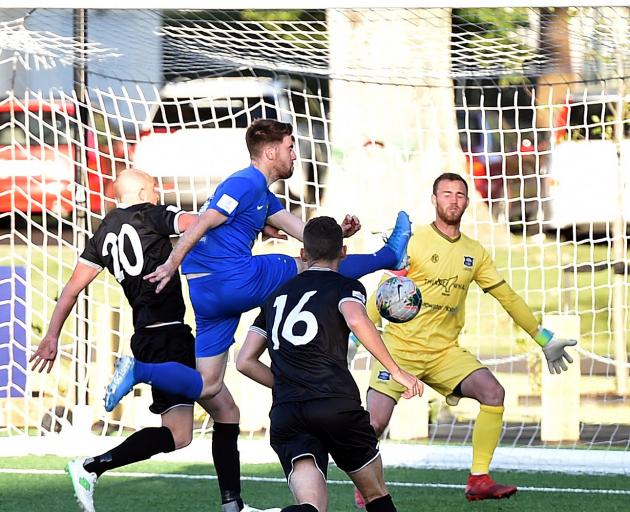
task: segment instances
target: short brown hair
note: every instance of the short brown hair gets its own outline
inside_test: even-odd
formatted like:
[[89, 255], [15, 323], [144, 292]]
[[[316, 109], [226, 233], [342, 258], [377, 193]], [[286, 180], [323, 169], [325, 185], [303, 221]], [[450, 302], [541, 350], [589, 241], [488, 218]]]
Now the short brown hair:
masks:
[[246, 132], [246, 144], [251, 158], [258, 158], [263, 147], [264, 146], [271, 143], [281, 143], [285, 136], [291, 136], [293, 132], [293, 128], [291, 124], [282, 122], [272, 119], [257, 119], [251, 123]]
[[343, 245], [343, 234], [341, 226], [332, 218], [327, 216], [321, 216], [310, 219], [306, 225], [303, 234], [304, 250], [307, 256], [311, 260], [325, 260], [330, 261], [339, 258]]
[[455, 173], [449, 172], [445, 172], [436, 178], [433, 184], [433, 195], [437, 195], [438, 184], [442, 181], [459, 181], [463, 183], [465, 187], [466, 195], [468, 197], [468, 185], [464, 178], [460, 175]]

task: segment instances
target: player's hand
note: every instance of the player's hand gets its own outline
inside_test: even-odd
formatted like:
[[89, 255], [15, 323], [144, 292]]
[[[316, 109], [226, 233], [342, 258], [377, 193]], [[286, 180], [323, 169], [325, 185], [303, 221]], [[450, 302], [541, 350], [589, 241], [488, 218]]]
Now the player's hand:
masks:
[[392, 372], [392, 378], [397, 382], [407, 388], [403, 393], [402, 397], [406, 399], [412, 398], [414, 396], [422, 396], [424, 390], [424, 386], [422, 382], [416, 377], [405, 371], [405, 370], [400, 369], [396, 372]]
[[158, 266], [155, 271], [143, 277], [144, 280], [147, 280], [152, 283], [157, 283], [155, 292], [158, 293], [163, 289], [170, 280], [174, 274], [177, 270], [177, 266], [172, 264], [170, 258], [163, 264]]
[[280, 239], [283, 240], [287, 240], [288, 236], [280, 231], [280, 230], [266, 223], [262, 230], [263, 239], [270, 238]]
[[353, 235], [361, 229], [361, 225], [359, 220], [356, 216], [347, 214], [341, 224], [342, 229], [344, 238], [347, 238]]
[[570, 363], [574, 362], [570, 355], [566, 352], [565, 348], [568, 346], [574, 346], [577, 344], [577, 340], [569, 339], [559, 339], [554, 336], [542, 349], [547, 361], [549, 372], [559, 374], [568, 369], [566, 362]]
[[56, 358], [58, 350], [58, 338], [51, 336], [45, 336], [39, 344], [36, 350], [29, 359], [29, 363], [33, 363], [31, 367], [33, 371], [37, 371], [40, 373], [45, 370], [50, 373]]

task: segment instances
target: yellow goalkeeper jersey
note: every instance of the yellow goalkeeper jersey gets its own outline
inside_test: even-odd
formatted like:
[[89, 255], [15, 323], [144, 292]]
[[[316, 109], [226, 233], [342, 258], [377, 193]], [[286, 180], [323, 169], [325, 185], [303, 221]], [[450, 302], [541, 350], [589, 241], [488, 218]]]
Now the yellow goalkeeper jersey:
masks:
[[[451, 239], [442, 233], [431, 223], [415, 229], [408, 246], [409, 266], [407, 276], [413, 280], [421, 291], [423, 301], [420, 313], [412, 320], [402, 324], [388, 323], [385, 329], [385, 337], [388, 347], [395, 352], [404, 352], [406, 357], [413, 360], [413, 354], [420, 352], [438, 352], [456, 344], [458, 336], [464, 324], [466, 295], [473, 280], [486, 292], [500, 286], [504, 281], [496, 269], [491, 257], [479, 242], [462, 234], [457, 238]], [[373, 296], [369, 303], [369, 316], [374, 321], [379, 319]]]

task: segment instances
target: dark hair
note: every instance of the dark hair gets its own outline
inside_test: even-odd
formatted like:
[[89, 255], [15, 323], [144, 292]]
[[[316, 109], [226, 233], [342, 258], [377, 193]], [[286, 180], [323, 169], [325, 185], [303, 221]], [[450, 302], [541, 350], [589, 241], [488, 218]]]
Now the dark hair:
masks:
[[343, 233], [341, 227], [333, 218], [326, 216], [321, 216], [310, 219], [304, 229], [303, 236], [304, 248], [306, 255], [309, 260], [325, 260], [330, 261], [339, 258], [343, 244]]
[[251, 157], [255, 158], [259, 157], [263, 146], [272, 143], [280, 143], [288, 135], [292, 135], [293, 129], [291, 124], [282, 122], [272, 119], [257, 119], [251, 123], [246, 132], [246, 144]]
[[449, 172], [445, 172], [436, 178], [433, 184], [433, 195], [437, 195], [438, 184], [442, 181], [459, 181], [463, 183], [465, 187], [466, 195], [468, 197], [468, 185], [464, 178], [460, 175], [455, 173]]

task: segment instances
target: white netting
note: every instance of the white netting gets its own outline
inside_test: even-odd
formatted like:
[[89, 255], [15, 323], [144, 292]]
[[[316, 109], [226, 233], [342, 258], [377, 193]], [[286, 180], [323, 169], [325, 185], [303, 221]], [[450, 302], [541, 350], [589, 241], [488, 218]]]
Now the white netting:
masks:
[[[630, 95], [630, 11], [626, 8], [578, 8], [558, 9], [369, 9], [283, 12], [265, 11], [88, 10], [84, 35], [73, 11], [0, 9], [0, 351], [0, 433], [9, 436], [47, 433], [58, 421], [63, 432], [91, 432], [98, 436], [160, 421], [145, 411], [151, 395], [144, 386], [112, 415], [103, 413], [101, 398], [116, 354], [129, 352], [131, 313], [115, 281], [104, 274], [92, 285], [63, 329], [60, 360], [50, 376], [25, 371], [29, 348], [41, 339], [60, 291], [74, 265], [77, 252], [112, 203], [111, 180], [127, 165], [135, 165], [158, 177], [165, 201], [197, 209], [221, 179], [247, 163], [243, 134], [255, 117], [275, 117], [295, 124], [299, 162], [294, 178], [274, 190], [291, 210], [305, 219], [317, 213], [358, 213], [365, 228], [350, 247], [355, 251], [372, 250], [380, 244], [378, 233], [391, 227], [398, 209], [406, 209], [417, 224], [431, 220], [430, 185], [437, 174], [448, 169], [470, 176], [472, 200], [464, 232], [483, 241], [506, 279], [539, 314], [580, 336], [580, 371], [564, 380], [549, 381], [541, 366], [540, 351], [491, 297], [471, 289], [461, 341], [494, 371], [507, 390], [503, 445], [619, 449], [628, 472], [629, 425], [627, 338], [629, 329], [626, 221], [630, 212]], [[424, 400], [399, 406], [390, 430], [391, 439], [420, 437], [433, 448], [469, 444], [477, 406], [470, 400], [451, 407], [431, 391]], [[242, 378], [230, 366], [227, 378], [242, 410], [242, 429], [252, 434], [267, 428], [269, 392]], [[557, 385], [577, 400], [563, 432], [554, 432], [548, 390]], [[353, 366], [361, 386], [366, 386], [368, 359], [361, 351]], [[297, 253], [298, 245], [260, 243], [255, 250]], [[212, 423], [199, 412], [196, 432], [204, 437]], [[364, 281], [373, 290], [376, 275]], [[191, 307], [186, 318], [194, 326]]]
[[85, 62], [102, 57], [121, 57], [109, 48], [103, 47], [97, 43], [87, 43], [83, 45], [70, 36], [63, 36], [52, 31], [32, 30], [27, 29], [25, 25], [25, 17], [1, 23], [0, 30], [0, 63], [13, 59], [26, 69], [32, 69], [36, 70], [53, 68], [57, 66], [71, 66], [78, 61]]

